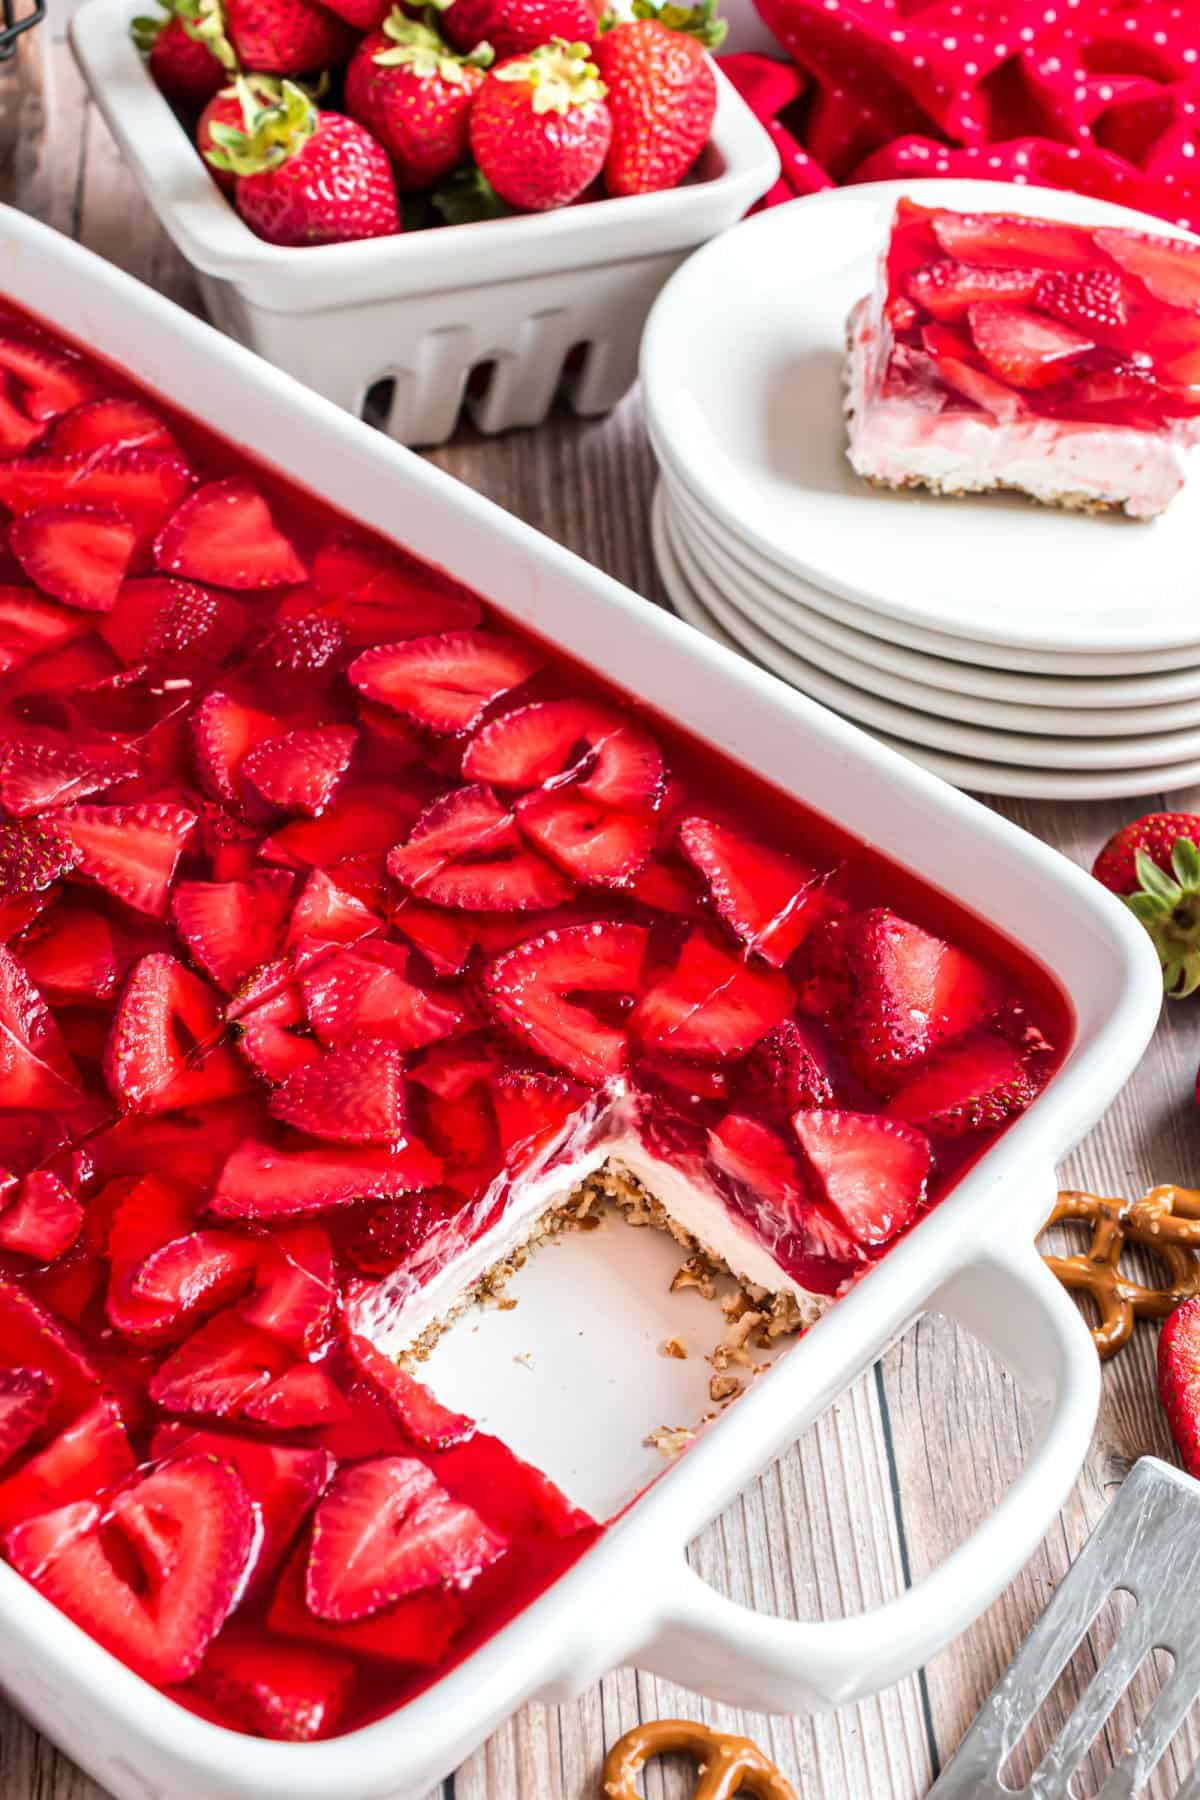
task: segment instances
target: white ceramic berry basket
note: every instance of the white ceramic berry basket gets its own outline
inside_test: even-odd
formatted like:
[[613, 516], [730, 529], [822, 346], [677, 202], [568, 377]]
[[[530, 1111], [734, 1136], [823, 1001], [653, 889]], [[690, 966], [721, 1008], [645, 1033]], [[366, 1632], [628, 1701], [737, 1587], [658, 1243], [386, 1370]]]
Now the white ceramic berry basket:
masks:
[[[574, 1489], [584, 1501], [605, 1481], [621, 1516], [565, 1577], [434, 1687], [388, 1718], [326, 1743], [302, 1746], [252, 1740], [192, 1716], [120, 1665], [11, 1570], [0, 1564], [0, 1682], [5, 1693], [120, 1800], [329, 1800], [417, 1800], [526, 1699], [564, 1700], [621, 1662], [643, 1665], [699, 1691], [749, 1706], [796, 1710], [835, 1706], [892, 1682], [920, 1664], [977, 1617], [1032, 1553], [1073, 1482], [1090, 1440], [1098, 1394], [1098, 1360], [1074, 1306], [1045, 1270], [1032, 1241], [1054, 1191], [1054, 1163], [1100, 1115], [1139, 1061], [1160, 1007], [1160, 974], [1147, 937], [1111, 895], [1052, 850], [637, 596], [64, 237], [0, 208], [0, 278], [12, 297], [295, 480], [492, 597], [501, 609], [654, 703], [662, 711], [958, 897], [1038, 956], [1074, 998], [1077, 1026], [1072, 1050], [1040, 1098], [915, 1230], [651, 1484], [639, 1428], [628, 1428], [626, 1389], [610, 1372], [642, 1307], [663, 1306], [662, 1264], [651, 1279], [650, 1232], [580, 1234], [577, 1247], [604, 1238], [621, 1264], [625, 1310], [609, 1309], [563, 1274], [566, 1245], [536, 1258], [549, 1304], [525, 1295], [516, 1312], [532, 1350], [592, 1331], [592, 1352], [568, 1398], [589, 1427]], [[761, 1616], [717, 1594], [688, 1568], [687, 1542], [922, 1312], [934, 1310], [961, 1322], [1001, 1358], [1027, 1393], [1039, 1423], [1029, 1462], [992, 1514], [935, 1572], [874, 1612], [844, 1620], [797, 1622]], [[532, 1372], [496, 1355], [487, 1367], [497, 1401], [517, 1406], [518, 1448], [554, 1456]], [[645, 1385], [701, 1364], [644, 1357]]]
[[212, 323], [359, 417], [369, 399], [391, 435], [404, 444], [435, 445], [449, 437], [465, 404], [478, 428], [488, 433], [541, 422], [559, 391], [578, 414], [599, 414], [612, 407], [633, 384], [644, 319], [661, 286], [690, 251], [737, 222], [775, 180], [779, 164], [772, 140], [722, 75], [712, 137], [692, 179], [672, 192], [583, 203], [560, 210], [342, 245], [283, 249], [258, 240], [219, 193], [129, 38], [129, 24], [141, 0], [88, 0], [69, 27], [74, 52], [100, 110], [162, 225], [194, 270]]

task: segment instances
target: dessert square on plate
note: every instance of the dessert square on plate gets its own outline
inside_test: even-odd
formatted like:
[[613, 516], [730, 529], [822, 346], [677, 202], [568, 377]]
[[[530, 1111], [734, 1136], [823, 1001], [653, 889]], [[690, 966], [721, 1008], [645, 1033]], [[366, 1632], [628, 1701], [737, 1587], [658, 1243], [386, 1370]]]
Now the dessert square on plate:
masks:
[[1183, 484], [1187, 453], [1200, 435], [1200, 245], [1117, 227], [1084, 227], [1053, 220], [925, 208], [902, 198], [897, 206], [875, 289], [853, 308], [848, 322], [847, 393], [850, 462], [862, 477], [891, 487], [924, 487], [946, 495], [1009, 489], [1051, 505], [1083, 510], [1120, 510], [1144, 519], [1162, 512]]

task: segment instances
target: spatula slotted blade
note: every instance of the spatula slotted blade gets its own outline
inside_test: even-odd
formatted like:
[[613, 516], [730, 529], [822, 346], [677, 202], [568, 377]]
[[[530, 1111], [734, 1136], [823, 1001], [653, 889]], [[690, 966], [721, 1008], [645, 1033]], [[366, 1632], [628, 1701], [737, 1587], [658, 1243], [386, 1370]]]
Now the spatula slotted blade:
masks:
[[[1158, 1646], [1172, 1653], [1174, 1668], [1096, 1800], [1137, 1800], [1166, 1746], [1200, 1692], [1200, 1635], [1196, 1628], [1200, 1575], [1200, 1483], [1155, 1458], [1144, 1458], [1137, 1463], [1113, 1503], [930, 1792], [929, 1800], [1012, 1800], [1013, 1788], [1001, 1784], [1000, 1771], [1112, 1592], [1126, 1590], [1137, 1604], [1060, 1732], [1021, 1793], [1031, 1800], [1070, 1800], [1070, 1781], [1145, 1655]], [[1175, 1800], [1200, 1800], [1200, 1763], [1180, 1788]]]

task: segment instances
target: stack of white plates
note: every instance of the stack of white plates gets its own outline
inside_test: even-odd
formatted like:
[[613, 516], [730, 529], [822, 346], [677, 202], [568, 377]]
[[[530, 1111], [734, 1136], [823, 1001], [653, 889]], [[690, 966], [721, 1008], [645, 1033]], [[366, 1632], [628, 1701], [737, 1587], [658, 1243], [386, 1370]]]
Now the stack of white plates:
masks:
[[932, 181], [847, 188], [762, 214], [698, 251], [666, 286], [651, 316], [642, 352], [642, 400], [662, 475], [654, 510], [654, 551], [667, 593], [681, 615], [962, 787], [994, 794], [1083, 799], [1155, 793], [1200, 781], [1200, 466], [1163, 518], [1148, 524], [1048, 509], [1007, 495], [954, 499], [873, 489], [856, 478], [846, 460], [841, 378], [846, 314], [871, 281], [897, 195], [964, 210], [1016, 211], [1163, 231], [1161, 222], [1080, 196], [990, 183]]

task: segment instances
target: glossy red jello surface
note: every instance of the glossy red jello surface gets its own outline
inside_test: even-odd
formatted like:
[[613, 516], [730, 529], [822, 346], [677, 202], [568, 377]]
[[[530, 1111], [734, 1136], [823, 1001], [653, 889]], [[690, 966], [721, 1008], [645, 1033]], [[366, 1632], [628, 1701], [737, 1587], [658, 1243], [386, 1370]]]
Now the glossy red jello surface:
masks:
[[832, 1295], [876, 1258], [1035, 1095], [1067, 1046], [1071, 1022], [1061, 996], [1015, 948], [904, 873], [493, 614], [463, 587], [350, 524], [12, 312], [0, 316], [0, 810], [0, 1547], [15, 1568], [129, 1666], [194, 1709], [241, 1730], [303, 1740], [346, 1730], [394, 1706], [466, 1653], [585, 1550], [600, 1529], [536, 1472], [381, 1356], [361, 1330], [498, 1220], [529, 1173], [621, 1133], [722, 1199], [802, 1287]]
[[968, 407], [1006, 420], [1026, 413], [1057, 419], [1158, 430], [1193, 423], [1200, 412], [1200, 245], [1114, 227], [1083, 227], [1051, 220], [928, 209], [904, 200], [899, 202], [886, 262], [886, 313], [895, 338], [884, 380], [885, 391], [917, 394], [931, 387]]

